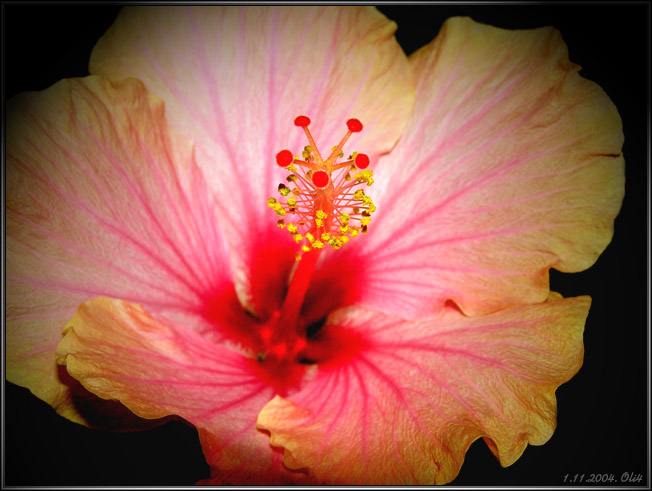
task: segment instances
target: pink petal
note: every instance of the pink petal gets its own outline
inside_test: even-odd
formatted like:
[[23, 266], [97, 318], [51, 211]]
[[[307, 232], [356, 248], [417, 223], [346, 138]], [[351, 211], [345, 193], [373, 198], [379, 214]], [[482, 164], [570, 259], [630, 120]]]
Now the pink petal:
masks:
[[[197, 160], [219, 200], [221, 211], [218, 219], [232, 247], [243, 300], [254, 310], [265, 309], [266, 301], [255, 297], [254, 288], [273, 289], [274, 285], [252, 286], [251, 258], [275, 242], [288, 242], [287, 234], [266, 231], [276, 220], [265, 203], [286, 175], [275, 163], [275, 154], [286, 147], [298, 155], [308, 143], [302, 131], [293, 124], [295, 116], [306, 114], [312, 119], [311, 130], [322, 153], [329, 151], [346, 133], [346, 119], [357, 116], [365, 126], [364, 131], [351, 137], [345, 151], [365, 151], [375, 160], [394, 145], [405, 127], [412, 108], [414, 89], [407, 59], [392, 35], [397, 26], [371, 7], [308, 7], [180, 8], [126, 8], [94, 49], [90, 64], [91, 72], [117, 79], [134, 76], [144, 81], [147, 87], [165, 101], [171, 126], [192, 138], [197, 147]], [[282, 261], [286, 251], [277, 251], [275, 257], [264, 251], [264, 261]]]
[[437, 312], [451, 299], [469, 314], [482, 314], [513, 305], [544, 301], [548, 294], [548, 269], [552, 267], [568, 273], [589, 268], [612, 239], [613, 221], [620, 208], [624, 191], [624, 162], [621, 153], [623, 138], [620, 118], [612, 102], [597, 85], [578, 76], [579, 67], [568, 61], [567, 49], [558, 32], [551, 28], [512, 32], [476, 23], [466, 17], [449, 19], [436, 40], [413, 55], [410, 62], [419, 83], [414, 114], [406, 133], [392, 153], [378, 165], [374, 199], [379, 209], [359, 254], [369, 258], [363, 302], [368, 306], [410, 317]]
[[[291, 468], [309, 468], [314, 484], [440, 484], [449, 482], [457, 476], [467, 449], [474, 440], [482, 436], [504, 467], [518, 460], [528, 443], [538, 445], [545, 443], [553, 433], [556, 423], [555, 389], [578, 372], [583, 360], [582, 332], [590, 301], [588, 296], [562, 300], [557, 294], [546, 303], [513, 308], [483, 317], [467, 318], [456, 309], [447, 309], [441, 317], [417, 321], [410, 321], [356, 308], [341, 311], [328, 325], [326, 336], [360, 341], [341, 345], [339, 351], [329, 353], [331, 362], [322, 363], [314, 380], [301, 391], [286, 398], [277, 396], [265, 406], [258, 419], [258, 427], [270, 431], [272, 445], [285, 448], [284, 463]], [[343, 351], [348, 362], [341, 363]]]
[[7, 110], [7, 367], [8, 380], [28, 388], [73, 420], [83, 421], [71, 404], [69, 387], [59, 379], [53, 354], [62, 329], [80, 303], [97, 296], [111, 296], [142, 304], [156, 314], [180, 317], [198, 329], [215, 329], [203, 320], [212, 302], [235, 298], [224, 253], [224, 246], [215, 225], [215, 208], [200, 171], [193, 162], [192, 147], [186, 139], [168, 134], [162, 102], [148, 94], [140, 82], [132, 80], [114, 84], [98, 77], [62, 81], [44, 92], [21, 95], [11, 101]]
[[91, 392], [102, 398], [118, 400], [142, 418], [158, 418], [169, 415], [179, 415], [197, 427], [205, 455], [214, 472], [214, 482], [237, 484], [242, 478], [260, 482], [264, 475], [267, 482], [290, 482], [296, 474], [299, 479], [303, 474], [289, 471], [283, 467], [280, 456], [269, 444], [269, 437], [255, 428], [257, 414], [274, 393], [257, 374], [256, 361], [237, 352], [212, 343], [192, 330], [177, 324], [166, 325], [154, 319], [141, 307], [123, 301], [101, 298], [84, 303], [64, 329], [64, 337], [57, 347], [57, 362], [66, 366], [68, 372]]

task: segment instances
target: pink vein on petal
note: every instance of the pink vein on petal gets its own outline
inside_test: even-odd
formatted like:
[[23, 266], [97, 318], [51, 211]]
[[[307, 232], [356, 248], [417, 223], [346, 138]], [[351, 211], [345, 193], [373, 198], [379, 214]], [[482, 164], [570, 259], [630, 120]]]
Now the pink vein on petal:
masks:
[[[39, 224], [31, 220], [22, 214], [9, 209], [9, 213], [13, 215], [23, 222], [38, 230], [53, 242], [57, 242], [65, 248], [74, 252], [78, 256], [87, 258], [101, 266], [105, 267], [118, 273], [122, 276], [145, 285], [148, 289], [157, 290], [169, 297], [176, 297], [184, 303], [192, 303], [191, 299], [180, 296], [178, 291], [174, 292], [166, 289], [159, 283], [151, 283], [135, 276], [129, 271], [116, 266], [113, 262], [107, 262], [94, 255], [88, 254], [85, 250], [70, 243], [65, 239]], [[25, 248], [38, 255], [44, 263], [50, 262], [63, 265], [67, 268], [72, 268], [74, 266], [56, 261], [53, 258], [40, 255], [37, 250], [30, 247], [25, 246]], [[40, 203], [36, 197], [29, 191], [26, 192], [35, 202]], [[105, 296], [113, 296], [120, 295], [116, 291]], [[87, 273], [87, 271], [82, 271], [82, 273]]]
[[[349, 102], [347, 106], [343, 106], [339, 115], [335, 121], [346, 121], [351, 115], [352, 110], [358, 98], [365, 86], [368, 80], [374, 63], [374, 60], [371, 56], [366, 63], [365, 73], [364, 77], [360, 77], [355, 90], [351, 90], [351, 97], [349, 98]], [[363, 32], [355, 42], [357, 44], [358, 40], [362, 40], [368, 34]], [[362, 123], [369, 127], [374, 123], [371, 121], [365, 121]], [[376, 117], [380, 117], [379, 113]]]
[[440, 345], [438, 346], [427, 346], [416, 343], [401, 342], [392, 344], [397, 348], [418, 349], [437, 354], [443, 357], [447, 355], [455, 356], [459, 356], [470, 359], [479, 361], [487, 365], [495, 367], [511, 373], [517, 376], [537, 383], [541, 381], [533, 377], [531, 377], [496, 360], [491, 359], [475, 354], [471, 353], [467, 350], [454, 348]]
[[[201, 63], [203, 77], [205, 78], [209, 92], [210, 101], [214, 117], [213, 121], [217, 126], [217, 135], [226, 135], [221, 138], [227, 153], [229, 163], [234, 173], [237, 177], [238, 183], [247, 191], [240, 195], [244, 201], [241, 203], [242, 209], [248, 210], [249, 208], [244, 200], [247, 195], [252, 195], [250, 181], [241, 174], [242, 166], [237, 165], [240, 160], [236, 155], [226, 129], [224, 113], [220, 102], [217, 97], [219, 93], [217, 84], [212, 75], [208, 69], [212, 65], [209, 61], [204, 48], [206, 43], [197, 24], [194, 9], [188, 9], [193, 34]], [[216, 23], [215, 27], [216, 31], [216, 38], [220, 36], [221, 23]]]
[[205, 412], [197, 416], [200, 418], [206, 418], [211, 417], [216, 414], [223, 412], [229, 409], [239, 405], [251, 399], [259, 396], [261, 390], [257, 390], [251, 392], [240, 398], [232, 401], [228, 403]]
[[[422, 212], [418, 215], [412, 216], [404, 226], [407, 229], [411, 228], [414, 224], [435, 213], [440, 212], [460, 198], [464, 196], [481, 185], [492, 181], [498, 177], [502, 176], [511, 169], [516, 168], [524, 164], [548, 154], [559, 148], [563, 148], [566, 144], [562, 144], [555, 148], [543, 150], [527, 155], [521, 157], [521, 152], [529, 145], [524, 143], [513, 158], [500, 167], [474, 181], [468, 185], [458, 190], [444, 200], [437, 203]], [[473, 153], [456, 162], [456, 165], [462, 166], [466, 163], [471, 161], [485, 151], [487, 146], [491, 145], [505, 134], [512, 131], [515, 127], [519, 126], [527, 119], [537, 111], [533, 110], [531, 114], [527, 115], [528, 117], [518, 121], [513, 125], [506, 128], [495, 138], [487, 141], [483, 144], [478, 146]], [[391, 241], [391, 237], [388, 238], [376, 246], [376, 250]], [[376, 218], [376, 226], [388, 215], [384, 214]], [[431, 187], [433, 189], [442, 188], [438, 181], [434, 181]], [[422, 160], [421, 165], [431, 162], [432, 154], [430, 157]], [[400, 190], [398, 186], [394, 194], [398, 193]], [[439, 179], [443, 179], [443, 174]]]
[[[92, 297], [101, 297], [106, 296], [106, 292], [95, 290], [88, 288], [81, 288], [58, 282], [38, 280], [33, 278], [25, 278], [12, 275], [6, 275], [6, 278], [16, 282], [41, 288], [65, 291], [69, 293], [82, 294]], [[193, 310], [187, 305], [179, 305], [172, 303], [153, 301], [147, 298], [138, 297], [121, 293], [119, 297], [123, 300], [133, 303], [138, 304], [164, 308], [173, 308], [182, 311], [192, 312]]]
[[421, 242], [417, 244], [411, 244], [402, 248], [389, 253], [376, 255], [375, 258], [379, 262], [398, 255], [404, 254], [406, 250], [413, 252], [417, 250], [433, 246], [448, 244], [472, 240], [485, 239], [493, 237], [497, 237], [531, 231], [544, 230], [548, 228], [553, 228], [558, 227], [559, 223], [552, 225], [543, 224], [536, 226], [529, 226], [515, 227], [498, 230], [493, 230], [486, 232], [442, 238], [426, 242]]
[[[247, 31], [245, 22], [246, 18], [246, 12], [244, 7], [240, 6], [238, 9], [238, 35], [237, 42], [235, 42], [235, 60], [246, 60], [246, 33]], [[237, 97], [233, 100], [238, 102], [247, 100], [247, 98], [243, 92], [247, 84], [247, 79], [245, 75], [246, 63], [244, 61], [236, 64], [237, 68]], [[238, 133], [236, 141], [241, 142], [243, 141], [243, 128], [245, 125], [239, 124], [237, 127]], [[276, 12], [275, 6], [270, 9], [274, 16]]]
[[340, 376], [343, 380], [343, 385], [340, 392], [343, 394], [343, 399], [339, 406], [337, 413], [328, 427], [322, 443], [320, 447], [326, 443], [331, 434], [331, 431], [345, 408], [348, 400], [348, 392], [350, 384], [349, 377], [345, 376], [341, 377], [343, 368], [339, 366], [336, 371], [336, 376], [331, 378], [333, 381], [331, 391], [329, 396], [324, 398], [325, 400], [329, 400], [336, 388], [340, 388], [338, 383]]
[[[155, 254], [149, 249], [123, 230], [117, 228], [90, 209], [82, 202], [70, 195], [48, 179], [35, 172], [21, 161], [16, 158], [16, 162], [27, 172], [59, 194], [64, 200], [73, 204], [100, 223], [112, 230], [118, 235], [133, 243], [144, 252], [166, 269], [174, 276], [186, 284], [191, 291], [194, 291], [181, 275], [177, 272], [165, 261]], [[103, 186], [99, 185], [92, 174], [88, 174], [82, 163], [79, 162], [75, 156], [71, 154], [54, 140], [46, 130], [39, 125], [39, 126], [49, 139], [71, 159], [72, 159], [85, 174], [94, 181], [105, 202], [110, 206], [114, 202], [106, 194]], [[40, 154], [62, 174], [65, 175], [58, 164], [45, 155]], [[42, 204], [36, 197], [32, 196], [35, 201]], [[27, 140], [37, 149], [33, 142]], [[112, 212], [112, 218], [117, 219]]]
[[391, 378], [373, 363], [372, 363], [363, 356], [361, 356], [360, 360], [374, 372], [377, 378], [385, 383], [397, 397], [398, 400], [407, 411], [411, 418], [419, 428], [419, 429], [425, 433], [430, 433], [430, 431], [422, 425], [420, 419], [416, 414], [411, 406], [405, 398], [401, 390]]
[[7, 314], [5, 318], [6, 321], [33, 320], [40, 319], [46, 319], [54, 317], [58, 317], [66, 315], [71, 315], [71, 309], [64, 309], [60, 310], [55, 310], [44, 312], [38, 312], [19, 314]]
[[[79, 210], [83, 211], [89, 216], [99, 223], [112, 231], [119, 236], [130, 242], [160, 265], [163, 269], [167, 270], [172, 276], [176, 277], [179, 281], [187, 286], [189, 290], [199, 296], [199, 292], [181, 275], [165, 261], [157, 255], [149, 248], [137, 240], [132, 236], [126, 230], [118, 228], [86, 206], [84, 202], [80, 201], [61, 189], [60, 187], [49, 180], [36, 173], [21, 161], [16, 159], [16, 164], [21, 166], [27, 172], [31, 174], [37, 179], [52, 189], [63, 198], [63, 200], [75, 205]], [[44, 156], [54, 166], [58, 168], [57, 164]]]
[[48, 345], [38, 347], [38, 348], [22, 353], [16, 357], [20, 359], [24, 358], [28, 358], [32, 357], [41, 353], [49, 352], [53, 352], [60, 341], [58, 339], [57, 341]]
[[[459, 145], [468, 139], [472, 136], [468, 129], [474, 126], [495, 107], [507, 97], [512, 89], [522, 81], [534, 70], [534, 65], [527, 71], [522, 73], [505, 86], [491, 98], [485, 101], [484, 105], [475, 112], [473, 116], [467, 119], [450, 134], [445, 136], [440, 144], [435, 146], [429, 155], [421, 161], [421, 165], [431, 161], [439, 154], [454, 143]], [[508, 62], [504, 59], [500, 64], [496, 64], [481, 80], [477, 81], [471, 89], [466, 93], [464, 98], [460, 104], [457, 104], [451, 113], [447, 114], [447, 119], [452, 119], [470, 98], [472, 98], [484, 84]], [[494, 141], [498, 139], [506, 133], [526, 121], [535, 113], [539, 110], [540, 106], [536, 105], [532, 111], [524, 116], [522, 120], [503, 131]], [[514, 75], [513, 71], [506, 74], [503, 78], [497, 85], [502, 85]], [[422, 132], [425, 126], [421, 125]], [[492, 143], [491, 139], [488, 143]]]
[[[198, 111], [194, 104], [192, 104], [186, 96], [184, 91], [179, 88], [171, 78], [167, 76], [166, 72], [156, 63], [155, 58], [150, 55], [148, 48], [132, 41], [131, 45], [134, 50], [140, 52], [157, 74], [157, 77], [168, 87], [169, 87], [175, 98], [179, 100], [182, 106], [188, 111], [191, 118], [196, 121], [200, 121], [205, 123], [206, 119]], [[237, 232], [239, 229], [236, 225], [234, 219], [228, 211], [218, 199], [215, 204], [220, 210], [220, 220], [224, 220], [228, 222], [232, 229]]]
[[[326, 83], [329, 79], [328, 75], [334, 66], [336, 48], [338, 42], [341, 24], [341, 20], [343, 13], [343, 9], [338, 9], [338, 17], [335, 24], [335, 28], [328, 51], [327, 50], [325, 59], [320, 60], [322, 67], [321, 75], [319, 78], [319, 83], [313, 90], [313, 94], [311, 106], [309, 112], [315, 114], [329, 114], [328, 108], [324, 107], [326, 100], [323, 95], [325, 91], [325, 87]], [[319, 104], [317, 108], [315, 105]]]
[[380, 271], [384, 272], [399, 271], [403, 271], [416, 270], [414, 271], [430, 270], [473, 273], [473, 272], [482, 273], [490, 273], [499, 276], [510, 276], [519, 274], [525, 271], [513, 271], [515, 270], [506, 271], [498, 269], [482, 268], [475, 267], [455, 266], [439, 264], [430, 264], [426, 265], [416, 264], [414, 265], [394, 265], [390, 267], [382, 266], [369, 268], [366, 272]]
[[[193, 210], [186, 193], [181, 187], [177, 169], [175, 166], [171, 169], [178, 194], [181, 198], [186, 212], [184, 216], [181, 215], [177, 206], [177, 200], [171, 195], [171, 191], [165, 183], [158, 165], [156, 165], [147, 145], [144, 145], [139, 134], [135, 132], [139, 147], [145, 154], [150, 167], [153, 171], [158, 183], [158, 189], [164, 189], [169, 207], [174, 213], [176, 217], [176, 223], [188, 223], [193, 224], [195, 241], [191, 241], [191, 235], [190, 227], [179, 227], [185, 234], [185, 241], [192, 244], [196, 247], [198, 243], [202, 249], [206, 263], [209, 263], [212, 267], [211, 271], [215, 271], [219, 268], [215, 261], [214, 254], [210, 254], [207, 245], [206, 235], [199, 230], [198, 217], [195, 209]], [[203, 232], [210, 228], [214, 238], [215, 231], [212, 226], [212, 220], [207, 220], [205, 206], [201, 207], [204, 228], [203, 226]], [[202, 205], [205, 205], [206, 196], [203, 193], [196, 197]], [[166, 144], [165, 151], [169, 161], [172, 162], [172, 158], [169, 147]], [[219, 242], [213, 240], [212, 244], [218, 244]]]
[[[472, 415], [478, 418], [477, 411], [464, 400], [459, 393], [451, 385], [440, 378], [435, 376], [430, 370], [424, 370], [424, 368], [416, 363], [398, 354], [389, 351], [381, 350], [382, 353], [390, 357], [403, 362], [415, 368], [424, 374], [438, 386], [442, 388], [452, 396], [456, 400], [470, 411]], [[424, 397], [430, 400], [429, 396], [421, 391], [418, 392], [424, 396]]]
[[[124, 167], [120, 159], [95, 136], [89, 129], [78, 123], [78, 125], [95, 143], [109, 159], [119, 174], [122, 181], [131, 192], [133, 196], [136, 196], [141, 205], [141, 209], [145, 211], [149, 223], [153, 223], [158, 231], [159, 237], [165, 242], [180, 261], [188, 272], [201, 288], [206, 287], [197, 275], [195, 270], [188, 262], [177, 246], [167, 233], [165, 229], [147, 201], [143, 196], [142, 191], [125, 172]], [[122, 137], [118, 134], [118, 139], [124, 151], [124, 143]], [[149, 163], [151, 167], [156, 167], [155, 163], [151, 161], [151, 156], [147, 155]], [[192, 290], [199, 295], [199, 290]]]
[[[459, 144], [462, 140], [456, 140], [456, 136], [465, 129], [476, 124], [484, 116], [497, 104], [506, 98], [512, 88], [523, 80], [535, 68], [533, 67], [521, 74], [492, 98], [487, 101], [473, 116], [454, 131], [452, 135], [446, 135], [442, 143], [434, 146], [433, 150], [425, 157], [420, 159], [420, 163], [411, 172], [418, 173], [422, 167], [427, 166], [446, 148], [454, 143]], [[521, 160], [514, 159], [492, 173], [474, 182], [469, 186], [460, 190], [443, 202], [424, 212], [418, 217], [413, 217], [405, 227], [409, 228], [414, 223], [433, 212], [439, 207], [454, 201], [453, 199], [463, 195], [486, 181], [491, 180], [507, 171], [511, 167], [524, 163], [539, 156], [544, 155], [553, 150], [549, 150]], [[503, 136], [522, 124], [536, 114], [545, 101], [541, 100], [532, 110], [524, 115], [511, 125], [502, 130], [497, 136], [478, 146], [473, 153], [465, 157], [462, 162], [455, 162], [460, 166], [467, 162], [471, 161]], [[482, 85], [478, 81], [464, 99], [468, 100]], [[403, 190], [398, 186], [390, 195], [390, 202]], [[384, 214], [376, 218], [376, 227], [388, 215]], [[488, 79], [499, 68], [497, 66], [482, 79]], [[427, 120], [433, 119], [436, 107], [434, 105]], [[425, 124], [421, 123], [419, 131], [425, 131]], [[510, 77], [511, 73], [503, 78], [502, 84]], [[517, 155], [529, 145], [525, 144], [520, 149]], [[436, 189], [438, 185], [436, 181], [431, 185]], [[462, 106], [458, 104], [456, 111]], [[450, 83], [447, 79], [447, 88]]]
[[489, 405], [494, 411], [498, 418], [505, 423], [509, 423], [509, 419], [504, 415], [502, 410], [499, 408], [494, 399], [487, 395], [485, 391], [469, 378], [458, 370], [453, 363], [450, 362], [447, 358], [443, 358], [444, 363], [448, 366], [450, 370], [454, 372], [459, 377], [469, 386], [474, 389], [477, 393], [481, 395], [483, 401]]
[[363, 379], [358, 368], [357, 363], [353, 363], [351, 368], [355, 373], [362, 395], [362, 407], [361, 414], [362, 422], [361, 426], [362, 434], [362, 443], [363, 455], [367, 468], [369, 461], [369, 456], [367, 450], [367, 426], [368, 404], [369, 393], [366, 387]]
[[[269, 152], [274, 151], [273, 146], [275, 142], [276, 130], [276, 125], [272, 123], [276, 120], [277, 107], [276, 86], [276, 77], [275, 79], [277, 64], [278, 38], [277, 33], [278, 18], [279, 14], [277, 9], [273, 9], [272, 18], [270, 49], [270, 53], [268, 65], [268, 72], [269, 76], [268, 83], [268, 123], [267, 128], [266, 143], [262, 152]], [[268, 164], [265, 168], [265, 189], [272, 189], [272, 180], [273, 166]], [[244, 30], [242, 22], [239, 29], [242, 35]], [[238, 84], [241, 88], [242, 83]]]

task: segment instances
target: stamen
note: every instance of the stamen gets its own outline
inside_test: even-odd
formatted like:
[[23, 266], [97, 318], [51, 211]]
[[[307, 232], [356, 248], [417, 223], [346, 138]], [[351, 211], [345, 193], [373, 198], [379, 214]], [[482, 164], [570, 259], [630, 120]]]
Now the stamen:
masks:
[[324, 163], [312, 136], [308, 128], [311, 121], [307, 116], [299, 116], [294, 121], [295, 125], [301, 127], [304, 131], [312, 149], [314, 149], [316, 159], [319, 164]]
[[376, 208], [371, 199], [359, 187], [363, 185], [371, 186], [373, 182], [373, 172], [367, 168], [371, 162], [367, 154], [354, 152], [345, 160], [337, 162], [344, 157], [343, 147], [352, 134], [362, 131], [364, 125], [354, 117], [346, 122], [348, 131], [337, 146], [333, 147], [328, 159], [323, 161], [316, 144], [308, 128], [311, 122], [307, 116], [299, 116], [294, 120], [295, 125], [304, 129], [309, 145], [305, 146], [301, 154], [302, 159], [293, 155], [290, 150], [282, 150], [276, 156], [276, 162], [290, 173], [286, 180], [289, 186], [283, 183], [279, 184], [278, 191], [282, 199], [270, 198], [267, 205], [285, 219], [276, 221], [278, 226], [287, 230], [298, 245], [297, 261], [307, 252], [316, 257], [327, 244], [337, 250], [361, 233], [366, 233], [371, 217]]

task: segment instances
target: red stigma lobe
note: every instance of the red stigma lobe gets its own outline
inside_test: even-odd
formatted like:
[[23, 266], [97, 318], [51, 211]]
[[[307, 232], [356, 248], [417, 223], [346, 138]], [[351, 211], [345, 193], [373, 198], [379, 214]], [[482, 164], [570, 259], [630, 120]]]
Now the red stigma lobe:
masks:
[[354, 133], [361, 132], [363, 128], [363, 127], [362, 123], [357, 119], [353, 118], [347, 121], [347, 126], [349, 130], [350, 131]]
[[294, 159], [293, 155], [292, 154], [289, 150], [281, 150], [276, 156], [276, 161], [278, 165], [282, 167], [286, 167], [292, 163]]
[[299, 127], [306, 127], [310, 125], [311, 121], [307, 116], [299, 116], [294, 120], [294, 124]]
[[320, 189], [323, 189], [329, 184], [330, 180], [327, 172], [320, 170], [313, 173], [312, 177], [312, 181], [315, 186]]
[[360, 169], [365, 169], [369, 166], [370, 162], [370, 161], [369, 157], [365, 154], [358, 154], [355, 158], [355, 165]]

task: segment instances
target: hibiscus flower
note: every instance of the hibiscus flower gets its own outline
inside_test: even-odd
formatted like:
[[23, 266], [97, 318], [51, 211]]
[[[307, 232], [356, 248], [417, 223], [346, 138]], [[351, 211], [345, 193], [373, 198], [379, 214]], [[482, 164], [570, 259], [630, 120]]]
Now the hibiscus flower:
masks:
[[[515, 462], [528, 444], [543, 444], [555, 430], [555, 389], [575, 374], [582, 362], [582, 330], [590, 302], [587, 297], [565, 299], [548, 288], [548, 268], [571, 272], [589, 268], [609, 242], [623, 192], [622, 134], [616, 109], [601, 89], [578, 75], [556, 30], [504, 31], [461, 18], [448, 20], [437, 39], [407, 60], [393, 38], [394, 25], [372, 8], [328, 8], [270, 9], [126, 9], [93, 51], [90, 78], [63, 81], [46, 91], [17, 98], [8, 109], [7, 288], [8, 379], [29, 388], [71, 420], [92, 425], [79, 402], [81, 390], [118, 402], [143, 419], [179, 415], [197, 427], [214, 483], [445, 483], [456, 477], [470, 443], [481, 437], [504, 466]], [[374, 172], [373, 204], [339, 186], [325, 198], [320, 190], [340, 177], [315, 178], [329, 166], [312, 169], [347, 134], [343, 155], [366, 154]], [[275, 161], [285, 165], [283, 148], [299, 154], [306, 144], [303, 167], [314, 172], [289, 181]], [[284, 190], [299, 184], [304, 215], [297, 215]], [[300, 234], [271, 213], [266, 201], [304, 227]], [[315, 234], [342, 234], [330, 249], [314, 246]], [[267, 199], [276, 188], [283, 191], [275, 203]], [[341, 218], [347, 205], [356, 223]], [[370, 173], [352, 181], [370, 185]]]

